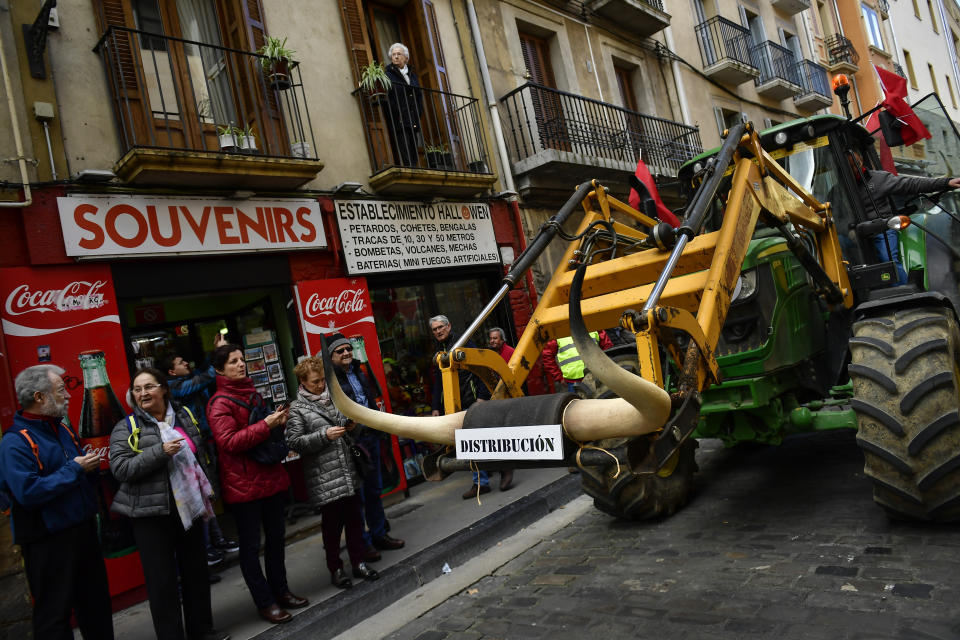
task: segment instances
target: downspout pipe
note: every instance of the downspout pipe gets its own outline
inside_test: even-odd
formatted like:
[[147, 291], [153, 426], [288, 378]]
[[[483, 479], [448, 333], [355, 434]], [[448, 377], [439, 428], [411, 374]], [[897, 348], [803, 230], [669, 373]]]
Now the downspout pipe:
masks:
[[493, 91], [477, 17], [473, 0], [466, 0], [466, 5], [471, 34], [475, 45], [483, 87], [492, 124], [495, 142], [499, 158], [504, 186], [509, 191], [516, 191], [507, 149], [501, 125], [501, 120], [499, 114], [498, 103]]
[[[671, 58], [671, 71], [673, 76], [683, 123], [688, 126], [692, 124], [689, 112], [683, 80], [679, 64], [676, 59]], [[667, 26], [664, 30], [664, 34], [667, 47], [671, 51], [676, 51], [673, 40], [671, 27]]]
[[2, 31], [0, 31], [0, 72], [3, 76], [3, 80], [11, 122], [14, 141], [24, 194], [24, 200], [16, 202], [0, 202], [0, 207], [9, 208], [24, 208], [32, 205], [32, 197], [23, 146], [14, 98], [3, 42]]

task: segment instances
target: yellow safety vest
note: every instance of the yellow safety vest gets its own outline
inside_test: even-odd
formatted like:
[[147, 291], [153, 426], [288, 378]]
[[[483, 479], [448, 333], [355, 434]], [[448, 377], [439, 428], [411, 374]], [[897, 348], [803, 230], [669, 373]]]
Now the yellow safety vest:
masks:
[[[585, 374], [585, 366], [582, 359], [575, 346], [572, 337], [558, 338], [557, 343], [558, 349], [556, 358], [561, 370], [562, 377], [567, 380], [578, 380], [583, 378]], [[593, 340], [599, 344], [599, 336], [598, 332], [591, 332], [590, 335]]]

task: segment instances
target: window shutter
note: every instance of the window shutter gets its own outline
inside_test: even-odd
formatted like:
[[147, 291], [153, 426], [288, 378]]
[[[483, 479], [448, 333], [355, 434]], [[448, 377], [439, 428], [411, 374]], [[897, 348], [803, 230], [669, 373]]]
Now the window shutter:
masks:
[[750, 25], [744, 6], [738, 5], [739, 12], [742, 26], [749, 29]]
[[450, 92], [444, 56], [439, 36], [439, 30], [436, 19], [435, 7], [431, 0], [421, 0], [425, 30], [428, 37], [429, 51], [431, 58], [432, 65], [436, 74], [437, 81], [436, 88], [442, 91]]
[[[113, 98], [115, 112], [123, 140], [125, 149], [139, 145], [151, 145], [150, 135], [151, 127], [149, 110], [146, 97], [141, 90], [142, 67], [138, 44], [133, 33], [114, 31], [112, 37], [105, 42], [108, 56], [106, 62], [110, 71], [110, 88]], [[124, 0], [100, 0], [97, 14], [101, 35], [111, 27], [135, 28], [132, 17], [125, 9]]]
[[[373, 62], [375, 58], [368, 34], [367, 23], [361, 0], [339, 0], [343, 31], [347, 46], [354, 86], [359, 86], [361, 69]], [[362, 125], [367, 131], [368, 152], [373, 168], [377, 171], [393, 159], [393, 153], [382, 115], [382, 110], [374, 107], [369, 101], [362, 97], [356, 102], [361, 112]]]
[[[237, 127], [251, 126], [258, 138], [264, 141], [263, 149], [279, 155], [289, 154], [288, 137], [279, 106], [279, 96], [267, 83], [258, 60], [248, 56], [237, 56], [238, 66], [234, 76], [238, 117]], [[257, 52], [265, 43], [265, 29], [261, 0], [218, 0], [225, 46], [239, 50]]]
[[341, 17], [349, 55], [351, 60], [351, 68], [353, 75], [354, 83], [358, 86], [360, 78], [360, 70], [372, 62], [374, 58], [371, 45], [368, 37], [361, 0], [340, 0]]

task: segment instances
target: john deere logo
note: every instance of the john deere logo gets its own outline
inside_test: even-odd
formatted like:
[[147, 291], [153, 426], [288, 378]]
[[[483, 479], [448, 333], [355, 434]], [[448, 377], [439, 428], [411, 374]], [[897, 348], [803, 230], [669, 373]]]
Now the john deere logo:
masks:
[[889, 281], [891, 280], [892, 276], [889, 272], [883, 272], [881, 275], [881, 280], [885, 282]]

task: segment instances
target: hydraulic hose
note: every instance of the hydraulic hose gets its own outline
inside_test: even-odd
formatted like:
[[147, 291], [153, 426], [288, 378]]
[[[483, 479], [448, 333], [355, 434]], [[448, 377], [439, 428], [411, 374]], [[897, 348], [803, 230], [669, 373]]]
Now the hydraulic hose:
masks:
[[685, 224], [677, 231], [686, 235], [691, 239], [699, 233], [705, 220], [710, 205], [723, 178], [726, 168], [730, 163], [744, 133], [746, 126], [742, 123], [738, 123], [729, 129], [724, 142], [714, 159], [710, 174], [694, 195]]
[[501, 287], [481, 312], [461, 335], [452, 347], [451, 351], [463, 347], [466, 343], [513, 287], [543, 252], [556, 235], [558, 228], [563, 225], [577, 207], [594, 187], [590, 180], [579, 185], [574, 193], [551, 220], [554, 224], [548, 225], [540, 230], [537, 236], [517, 258], [509, 271], [503, 278]]
[[600, 381], [621, 398], [629, 403], [638, 413], [646, 429], [655, 430], [665, 425], [671, 413], [671, 400], [669, 394], [657, 385], [622, 368], [609, 358], [590, 336], [584, 321], [581, 308], [581, 292], [587, 266], [585, 261], [578, 267], [571, 284], [569, 299], [569, 323], [572, 337], [578, 351], [586, 366]]

